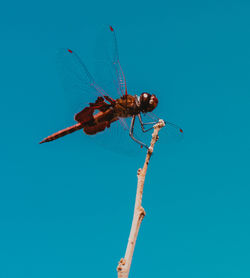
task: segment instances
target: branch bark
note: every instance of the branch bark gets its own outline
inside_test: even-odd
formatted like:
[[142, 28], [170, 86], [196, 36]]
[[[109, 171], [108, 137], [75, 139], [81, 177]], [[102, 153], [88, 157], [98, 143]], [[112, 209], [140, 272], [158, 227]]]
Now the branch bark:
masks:
[[118, 274], [118, 278], [128, 278], [129, 273], [133, 255], [136, 242], [140, 226], [143, 219], [145, 215], [145, 211], [141, 204], [142, 204], [142, 198], [145, 178], [150, 158], [153, 152], [154, 146], [158, 138], [158, 134], [161, 128], [165, 126], [164, 120], [160, 120], [154, 127], [154, 131], [152, 137], [151, 143], [147, 153], [143, 168], [138, 170], [137, 175], [138, 180], [134, 212], [131, 228], [128, 242], [126, 250], [125, 257], [120, 260], [117, 269]]

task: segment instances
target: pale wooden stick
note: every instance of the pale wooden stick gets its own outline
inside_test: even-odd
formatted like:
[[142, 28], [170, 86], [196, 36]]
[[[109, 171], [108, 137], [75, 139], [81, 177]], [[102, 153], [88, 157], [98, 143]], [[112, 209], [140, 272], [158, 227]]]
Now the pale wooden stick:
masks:
[[133, 219], [131, 228], [129, 238], [125, 255], [125, 257], [120, 260], [117, 269], [118, 274], [118, 278], [128, 278], [129, 273], [133, 255], [136, 241], [141, 223], [145, 215], [145, 211], [141, 205], [142, 201], [142, 197], [145, 178], [149, 161], [151, 156], [153, 152], [154, 146], [158, 138], [158, 134], [160, 129], [165, 126], [164, 120], [160, 120], [154, 127], [154, 131], [152, 137], [151, 143], [147, 153], [143, 168], [138, 170], [137, 177], [138, 179], [136, 197], [134, 211]]

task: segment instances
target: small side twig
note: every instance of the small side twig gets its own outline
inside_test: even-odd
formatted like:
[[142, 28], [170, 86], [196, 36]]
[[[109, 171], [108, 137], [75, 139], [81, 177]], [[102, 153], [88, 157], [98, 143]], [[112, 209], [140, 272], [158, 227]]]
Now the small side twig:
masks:
[[117, 269], [118, 274], [118, 278], [128, 278], [129, 273], [133, 255], [136, 241], [141, 223], [145, 215], [145, 211], [141, 204], [142, 202], [142, 197], [145, 178], [149, 161], [153, 152], [154, 146], [158, 138], [158, 134], [161, 128], [165, 126], [164, 120], [160, 120], [154, 127], [154, 131], [152, 137], [151, 143], [147, 153], [143, 168], [138, 170], [137, 175], [138, 180], [134, 212], [131, 228], [129, 238], [125, 255], [125, 257], [120, 260]]

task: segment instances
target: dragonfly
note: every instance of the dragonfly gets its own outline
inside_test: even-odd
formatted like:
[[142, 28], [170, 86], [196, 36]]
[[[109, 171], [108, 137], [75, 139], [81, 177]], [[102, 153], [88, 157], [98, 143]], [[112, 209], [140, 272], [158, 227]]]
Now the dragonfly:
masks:
[[[86, 96], [90, 98], [90, 92], [96, 96], [95, 101], [88, 104], [75, 114], [74, 119], [77, 123], [71, 126], [61, 130], [43, 139], [40, 144], [53, 141], [78, 130], [83, 130], [86, 135], [92, 136], [112, 128], [113, 123], [119, 121], [122, 128], [126, 125], [125, 119], [130, 119], [130, 124], [127, 129], [131, 139], [142, 147], [148, 148], [147, 144], [135, 136], [134, 132], [135, 126], [135, 119], [139, 120], [141, 131], [145, 133], [152, 129], [154, 124], [156, 124], [155, 117], [150, 117], [155, 120], [148, 122], [144, 122], [142, 115], [150, 114], [158, 106], [158, 99], [155, 94], [147, 92], [143, 92], [139, 95], [128, 94], [127, 85], [124, 73], [119, 60], [117, 41], [115, 30], [112, 26], [109, 26], [108, 44], [102, 44], [107, 47], [110, 54], [105, 54], [106, 63], [109, 67], [106, 74], [111, 73], [108, 78], [112, 82], [107, 82], [107, 86], [102, 86], [96, 82], [88, 70], [86, 66], [78, 54], [74, 51], [70, 49], [64, 49], [62, 54], [73, 66], [68, 71], [75, 74], [75, 80], [78, 80], [82, 89]], [[175, 128], [179, 133], [183, 133], [183, 130], [175, 124], [165, 121], [165, 123]], [[107, 69], [103, 66], [103, 72]], [[115, 92], [111, 97], [111, 91]], [[110, 86], [113, 86], [112, 91]], [[78, 69], [76, 71], [74, 67]]]

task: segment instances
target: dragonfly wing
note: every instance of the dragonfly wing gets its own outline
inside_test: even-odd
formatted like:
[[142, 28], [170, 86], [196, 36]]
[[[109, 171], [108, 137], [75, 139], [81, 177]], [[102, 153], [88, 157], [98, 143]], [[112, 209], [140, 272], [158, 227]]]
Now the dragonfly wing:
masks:
[[104, 128], [106, 129], [101, 132], [94, 135], [87, 136], [83, 136], [86, 143], [87, 141], [89, 145], [93, 144], [93, 143], [98, 145], [107, 150], [120, 154], [130, 156], [134, 156], [139, 154], [137, 153], [141, 150], [139, 145], [137, 144], [130, 138], [129, 133], [129, 118], [127, 123], [121, 119], [120, 117], [118, 121], [112, 122], [109, 128]]
[[[160, 132], [159, 136], [161, 141], [163, 141], [167, 143], [176, 143], [182, 140], [184, 135], [183, 130], [177, 125], [169, 121], [165, 118], [162, 118], [162, 121], [163, 119], [165, 123], [165, 127]], [[155, 114], [151, 112], [144, 115], [142, 115], [142, 119], [143, 123], [152, 122], [158, 122], [160, 118], [155, 115]], [[145, 129], [149, 128], [154, 125], [145, 125]]]
[[97, 40], [95, 49], [95, 53], [94, 55], [96, 60], [95, 63], [95, 77], [98, 84], [114, 98], [120, 97], [127, 94], [127, 87], [125, 77], [120, 63], [118, 49], [117, 39], [116, 34], [114, 30], [111, 26], [107, 26], [100, 36]]
[[74, 113], [78, 112], [90, 102], [95, 100], [99, 96], [108, 95], [102, 88], [97, 85], [94, 79], [89, 72], [86, 66], [79, 56], [76, 52], [70, 49], [63, 48], [58, 50], [57, 55], [57, 62], [59, 69], [60, 75], [64, 89], [66, 92], [66, 96], [68, 101], [72, 107]]
[[[57, 58], [60, 74], [62, 78], [64, 88], [67, 93], [66, 95], [72, 105], [71, 111], [75, 114], [81, 111], [98, 97], [101, 96], [109, 96], [112, 100], [127, 94], [127, 90], [125, 78], [120, 64], [116, 36], [113, 28], [109, 27], [103, 35], [99, 37], [97, 44], [98, 46], [94, 56], [95, 58], [96, 73], [94, 79], [84, 63], [76, 52], [70, 49], [63, 48], [58, 51]], [[130, 123], [131, 119], [120, 119], [111, 123], [110, 127], [95, 135], [83, 136], [86, 140], [93, 141], [104, 146], [108, 149], [113, 150], [117, 152], [130, 154], [137, 153], [139, 148], [129, 136]]]

